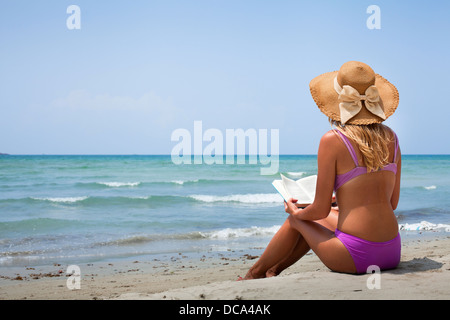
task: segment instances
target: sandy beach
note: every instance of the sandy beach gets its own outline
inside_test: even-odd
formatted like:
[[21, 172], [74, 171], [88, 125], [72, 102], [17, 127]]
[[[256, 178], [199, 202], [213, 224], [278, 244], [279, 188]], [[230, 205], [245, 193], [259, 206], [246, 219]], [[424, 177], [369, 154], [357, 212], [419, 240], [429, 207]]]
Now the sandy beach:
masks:
[[321, 299], [450, 299], [450, 237], [446, 232], [435, 236], [403, 237], [402, 259], [398, 269], [382, 272], [377, 279], [374, 275], [349, 275], [332, 272], [323, 265], [312, 252], [278, 277], [247, 281], [235, 281], [239, 276], [243, 276], [255, 260], [257, 256], [236, 252], [210, 257], [188, 258], [181, 253], [175, 254], [168, 260], [104, 262], [80, 265], [80, 289], [68, 290], [67, 282], [71, 275], [66, 272], [67, 266], [56, 263], [51, 266], [39, 267], [1, 268], [0, 273], [0, 299], [5, 300], [27, 299], [36, 300], [93, 300], [108, 299], [131, 300], [218, 300], [286, 300]]

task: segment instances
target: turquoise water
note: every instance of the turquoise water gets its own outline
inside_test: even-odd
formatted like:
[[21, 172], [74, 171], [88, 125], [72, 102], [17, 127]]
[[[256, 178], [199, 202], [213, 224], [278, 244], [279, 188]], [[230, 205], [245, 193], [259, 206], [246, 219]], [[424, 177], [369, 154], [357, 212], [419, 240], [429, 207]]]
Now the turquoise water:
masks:
[[[187, 253], [218, 252], [264, 246], [286, 218], [282, 201], [270, 183], [280, 175], [264, 176], [260, 174], [261, 165], [240, 164], [222, 165], [174, 165], [169, 156], [0, 156], [0, 266], [25, 265], [36, 265], [56, 262], [81, 262], [136, 257], [152, 257], [159, 254], [180, 252]], [[403, 159], [401, 198], [396, 214], [402, 230], [450, 230], [450, 155], [416, 156], [407, 154]], [[280, 156], [278, 171], [294, 179], [317, 173], [316, 156]]]

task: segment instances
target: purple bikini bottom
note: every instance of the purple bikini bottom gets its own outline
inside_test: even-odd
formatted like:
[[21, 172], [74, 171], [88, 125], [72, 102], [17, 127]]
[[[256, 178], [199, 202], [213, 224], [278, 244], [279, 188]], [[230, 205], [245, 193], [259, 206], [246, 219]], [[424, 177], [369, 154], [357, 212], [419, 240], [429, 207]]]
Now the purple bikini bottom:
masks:
[[336, 229], [335, 232], [336, 237], [343, 243], [352, 257], [358, 274], [367, 273], [368, 266], [376, 266], [380, 268], [380, 270], [393, 269], [399, 264], [401, 255], [401, 239], [399, 233], [394, 239], [384, 242], [373, 242], [359, 238]]

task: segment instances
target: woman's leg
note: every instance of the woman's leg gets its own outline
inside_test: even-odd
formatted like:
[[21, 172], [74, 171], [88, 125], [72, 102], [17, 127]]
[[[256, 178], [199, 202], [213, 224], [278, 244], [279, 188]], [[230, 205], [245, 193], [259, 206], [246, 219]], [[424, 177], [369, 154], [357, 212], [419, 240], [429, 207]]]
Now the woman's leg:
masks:
[[[347, 250], [340, 241], [334, 235], [334, 231], [337, 226], [338, 211], [332, 210], [326, 219], [313, 222], [296, 220], [290, 216], [283, 225], [271, 241], [261, 257], [248, 272], [245, 279], [259, 278], [277, 275], [297, 261], [311, 249], [315, 252], [324, 263], [331, 269], [337, 271], [352, 272], [355, 270], [353, 261]], [[333, 263], [335, 255], [346, 255], [347, 261], [342, 267], [337, 263]], [[328, 242], [319, 246], [317, 242], [323, 242], [328, 240]]]
[[264, 278], [269, 269], [282, 261], [292, 253], [298, 242], [301, 236], [298, 231], [292, 228], [288, 219], [287, 219], [274, 236], [261, 256], [255, 264], [250, 269], [247, 273], [244, 279]]
[[324, 264], [330, 269], [337, 272], [356, 273], [356, 268], [352, 257], [344, 245], [335, 235], [333, 231], [314, 221], [303, 221], [290, 216], [288, 219], [292, 228], [300, 232], [303, 237], [310, 247]]
[[265, 276], [268, 277], [277, 276], [283, 271], [295, 263], [307, 253], [311, 249], [299, 232], [298, 240], [296, 245], [289, 255], [282, 260], [282, 261], [277, 264], [273, 266], [268, 270], [266, 272]]
[[[266, 273], [266, 277], [276, 276], [280, 274], [284, 270], [292, 265], [305, 255], [310, 249], [309, 245], [299, 232], [299, 239], [295, 248], [292, 250], [291, 254], [282, 261], [276, 265], [270, 268]], [[335, 231], [337, 227], [339, 209], [332, 209], [329, 214], [327, 218], [321, 220], [317, 220], [316, 223], [320, 224], [328, 229], [333, 232]]]

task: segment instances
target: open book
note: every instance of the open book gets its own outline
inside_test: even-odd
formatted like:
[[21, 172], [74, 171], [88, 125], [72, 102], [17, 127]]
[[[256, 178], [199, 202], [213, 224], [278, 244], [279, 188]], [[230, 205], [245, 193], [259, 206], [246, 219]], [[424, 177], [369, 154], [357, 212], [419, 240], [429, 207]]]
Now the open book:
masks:
[[299, 179], [300, 180], [293, 180], [288, 178], [281, 174], [281, 180], [274, 180], [272, 184], [284, 199], [286, 202], [290, 198], [298, 199], [297, 205], [304, 206], [310, 204], [314, 201], [315, 195], [316, 185], [317, 179], [317, 175], [314, 175]]

